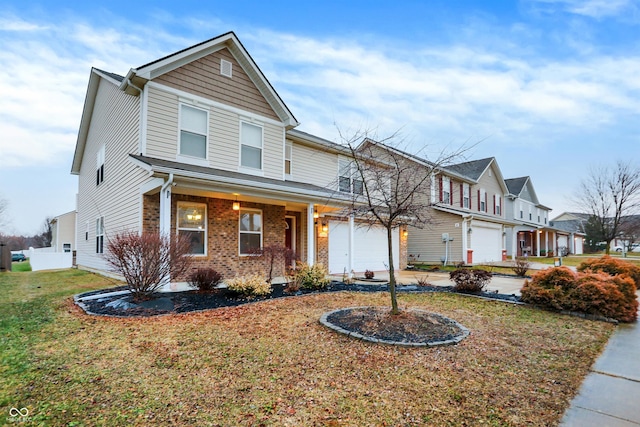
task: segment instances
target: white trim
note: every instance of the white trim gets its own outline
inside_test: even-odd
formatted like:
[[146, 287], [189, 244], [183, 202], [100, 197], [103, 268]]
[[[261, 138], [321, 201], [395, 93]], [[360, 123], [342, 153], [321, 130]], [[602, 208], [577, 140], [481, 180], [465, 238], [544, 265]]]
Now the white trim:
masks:
[[141, 96], [141, 110], [139, 139], [140, 137], [139, 146], [139, 151], [141, 155], [146, 155], [147, 147], [148, 116], [148, 101], [149, 91], [143, 88]]
[[309, 203], [307, 207], [307, 264], [312, 267], [315, 263], [315, 226], [314, 211], [315, 207], [313, 203]]
[[196, 95], [177, 89], [165, 86], [152, 81], [147, 83], [147, 86], [153, 88], [178, 96], [180, 102], [199, 104], [209, 107], [213, 107], [236, 114], [258, 120], [264, 123], [268, 123], [273, 125], [282, 127], [284, 129], [285, 125], [281, 122], [274, 119], [235, 107], [224, 104]]
[[[240, 118], [239, 123], [239, 161], [238, 170], [251, 173], [252, 170], [254, 174], [259, 171], [263, 173], [264, 171], [264, 126], [259, 123], [254, 123], [250, 121]], [[242, 164], [242, 146], [245, 145], [251, 148], [260, 148], [260, 168], [255, 168], [248, 166]], [[251, 145], [243, 144], [243, 125], [247, 124], [246, 125], [250, 126], [254, 126], [260, 129], [260, 146], [258, 147]]]
[[[265, 224], [263, 211], [261, 209], [251, 208], [241, 208], [238, 212], [238, 256], [253, 256], [256, 254], [246, 253], [242, 253], [240, 245], [241, 245], [241, 239], [240, 237], [242, 233], [256, 235], [254, 234], [259, 234], [260, 238], [260, 248], [264, 247], [263, 246], [264, 230]], [[260, 232], [250, 231], [241, 231], [241, 218], [243, 212], [254, 213], [260, 213]]]
[[232, 37], [228, 34], [226, 37], [213, 39], [209, 43], [210, 45], [195, 51], [191, 48], [170, 56], [160, 61], [155, 62], [146, 67], [139, 69], [133, 70], [139, 77], [150, 80], [163, 74], [171, 71], [203, 57], [209, 55], [226, 48], [225, 41]]
[[[185, 162], [187, 158], [192, 160], [186, 162], [191, 163], [195, 161], [200, 162], [204, 161], [207, 166], [209, 158], [210, 126], [210, 112], [208, 108], [203, 108], [188, 102], [179, 101], [178, 106], [178, 118], [177, 141], [177, 147], [176, 158], [179, 158]], [[206, 116], [206, 120], [205, 125], [206, 125], [205, 144], [205, 156], [204, 158], [186, 155], [181, 153], [181, 133], [183, 129], [182, 120], [182, 116], [183, 106], [189, 108], [205, 112]], [[192, 130], [184, 129], [188, 132], [200, 135], [202, 134], [191, 131]]]
[[[208, 252], [208, 207], [206, 203], [185, 201], [178, 201], [176, 207], [176, 216], [175, 220], [176, 228], [176, 233], [179, 234], [180, 230], [191, 232], [204, 232], [203, 244], [204, 246], [204, 251], [202, 254], [198, 253], [192, 253], [191, 255], [195, 257], [206, 257]], [[185, 205], [190, 206], [204, 207], [204, 229], [196, 228], [180, 227], [179, 223], [180, 219], [180, 207]]]

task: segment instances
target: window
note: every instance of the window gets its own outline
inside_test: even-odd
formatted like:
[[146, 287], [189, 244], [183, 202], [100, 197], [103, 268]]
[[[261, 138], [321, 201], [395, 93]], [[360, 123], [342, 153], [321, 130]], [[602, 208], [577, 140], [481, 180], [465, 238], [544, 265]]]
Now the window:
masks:
[[239, 249], [240, 255], [249, 255], [253, 254], [262, 247], [262, 212], [258, 210], [240, 210], [239, 227]]
[[529, 219], [531, 222], [532, 218], [532, 213], [531, 206], [529, 206]]
[[195, 255], [206, 255], [206, 235], [207, 213], [205, 204], [188, 202], [178, 202], [177, 213], [177, 233], [189, 236], [191, 243], [191, 253]]
[[479, 200], [480, 207], [480, 211], [485, 212], [487, 211], [486, 200], [486, 191], [482, 189], [480, 191], [480, 202]]
[[289, 176], [291, 175], [292, 167], [292, 142], [290, 141], [286, 141], [285, 144], [285, 159], [284, 163], [285, 175]]
[[63, 252], [67, 253], [71, 252], [71, 244], [69, 243], [64, 243], [63, 246]]
[[501, 197], [497, 195], [494, 195], [495, 206], [494, 210], [496, 215], [501, 215]]
[[263, 131], [262, 127], [243, 122], [241, 124], [241, 166], [261, 170], [262, 168], [262, 157], [263, 135]]
[[100, 254], [104, 253], [104, 217], [99, 217], [96, 221], [96, 253]]
[[181, 104], [180, 115], [180, 144], [179, 153], [182, 155], [203, 159], [207, 158], [208, 113], [208, 111]]
[[442, 177], [442, 194], [441, 201], [446, 204], [451, 204], [451, 182], [449, 177]]
[[105, 147], [103, 144], [98, 151], [96, 157], [96, 185], [98, 185], [104, 181], [104, 174], [105, 152]]
[[465, 208], [469, 209], [470, 207], [470, 189], [469, 184], [464, 183], [463, 186], [463, 208]]
[[346, 158], [339, 158], [339, 191], [356, 194], [363, 194], [363, 181], [353, 176], [357, 174], [357, 167], [352, 161]]
[[523, 204], [524, 203], [520, 202], [520, 219], [523, 219]]

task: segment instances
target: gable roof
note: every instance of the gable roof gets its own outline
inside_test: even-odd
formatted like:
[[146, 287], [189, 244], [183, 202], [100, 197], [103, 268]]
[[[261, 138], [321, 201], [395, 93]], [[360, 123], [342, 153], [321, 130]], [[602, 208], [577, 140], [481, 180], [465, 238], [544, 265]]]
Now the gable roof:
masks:
[[227, 48], [238, 62], [265, 99], [288, 129], [300, 125], [294, 116], [237, 37], [234, 32], [231, 31], [153, 61], [134, 69], [130, 69], [121, 84], [121, 89], [130, 94], [137, 95], [138, 91], [148, 81], [222, 49]]
[[480, 178], [495, 159], [492, 157], [488, 158], [470, 161], [457, 164], [446, 167], [445, 169], [449, 169], [457, 173], [468, 177], [476, 181]]
[[125, 77], [116, 74], [95, 68], [91, 69], [75, 151], [71, 169], [71, 173], [76, 175], [80, 173], [80, 168], [100, 80], [104, 79], [118, 86], [121, 90], [130, 95], [139, 96], [145, 84], [154, 78], [222, 49], [228, 49], [244, 70], [253, 83], [288, 130], [300, 124], [288, 108], [234, 33], [228, 32], [148, 63], [137, 68], [131, 68]]
[[506, 184], [510, 194], [519, 195], [522, 191], [529, 177], [521, 177], [517, 178], [505, 179], [505, 184]]

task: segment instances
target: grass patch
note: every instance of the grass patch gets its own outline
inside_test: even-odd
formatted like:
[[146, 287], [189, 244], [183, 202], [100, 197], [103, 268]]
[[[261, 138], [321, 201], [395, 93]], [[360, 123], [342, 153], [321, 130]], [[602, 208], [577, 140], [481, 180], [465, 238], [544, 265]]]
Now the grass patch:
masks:
[[71, 294], [110, 285], [105, 278], [74, 270], [46, 273], [8, 273], [0, 276], [0, 286], [9, 293], [0, 304], [0, 335], [3, 347], [0, 381], [0, 412], [7, 414], [11, 406], [28, 408], [34, 425], [337, 425], [556, 425], [615, 326], [584, 320], [514, 305], [443, 293], [398, 295], [400, 306], [422, 308], [455, 319], [471, 330], [471, 335], [457, 346], [428, 349], [406, 349], [356, 341], [322, 327], [317, 321], [323, 312], [343, 307], [367, 305], [388, 305], [388, 293], [350, 293], [318, 294], [195, 313], [139, 319], [98, 318], [85, 315], [68, 299]]
[[12, 262], [12, 266], [11, 271], [14, 272], [22, 272], [31, 271], [31, 266], [29, 262], [30, 261], [25, 261], [21, 262]]
[[[569, 266], [577, 266], [586, 260], [592, 258], [597, 258], [602, 257], [605, 253], [600, 253], [596, 254], [572, 255], [570, 256], [562, 257], [562, 265]], [[618, 258], [629, 262], [636, 265], [640, 266], [640, 256], [632, 256], [629, 253], [627, 258], [624, 258], [620, 255], [612, 252], [610, 256], [614, 258]], [[535, 257], [531, 257], [529, 261], [536, 262], [550, 265], [554, 265], [554, 258]]]

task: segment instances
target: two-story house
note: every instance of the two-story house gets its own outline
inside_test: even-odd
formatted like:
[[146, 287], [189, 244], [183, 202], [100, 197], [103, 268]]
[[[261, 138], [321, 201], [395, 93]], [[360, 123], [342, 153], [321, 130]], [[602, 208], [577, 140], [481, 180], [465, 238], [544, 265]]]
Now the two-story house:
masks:
[[[348, 150], [341, 146], [295, 129], [298, 122], [235, 35], [230, 32], [133, 69], [123, 76], [93, 68], [91, 72], [71, 172], [78, 175], [77, 238], [77, 263], [79, 268], [107, 271], [104, 255], [109, 237], [126, 230], [184, 234], [190, 237], [197, 266], [213, 267], [227, 277], [266, 269], [266, 261], [255, 252], [266, 246], [287, 247], [296, 253], [298, 258], [311, 264], [321, 261], [334, 273], [384, 269], [387, 262], [386, 237], [382, 229], [357, 227], [357, 218], [342, 216], [341, 210], [362, 187], [354, 176]], [[394, 240], [399, 255], [406, 240], [398, 233]], [[398, 256], [396, 266], [402, 267], [405, 261]]]
[[409, 227], [407, 248], [409, 261], [436, 263], [464, 263], [468, 264], [503, 261], [506, 257], [505, 240], [506, 230], [513, 226], [513, 222], [506, 219], [504, 211], [504, 200], [507, 190], [500, 168], [494, 158], [486, 158], [438, 168], [432, 177], [429, 196], [431, 200], [430, 226], [421, 228]]

